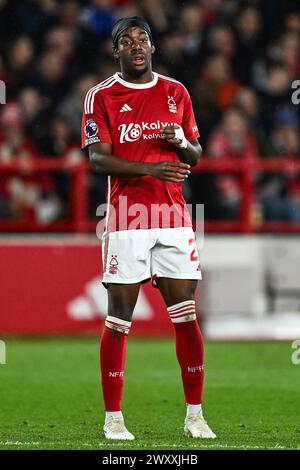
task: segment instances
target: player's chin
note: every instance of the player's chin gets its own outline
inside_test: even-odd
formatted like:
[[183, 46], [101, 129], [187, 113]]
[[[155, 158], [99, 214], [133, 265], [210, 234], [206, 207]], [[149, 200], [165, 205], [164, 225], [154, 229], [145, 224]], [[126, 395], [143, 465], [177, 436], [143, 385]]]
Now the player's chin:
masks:
[[140, 64], [132, 63], [132, 65], [131, 66], [135, 73], [139, 74], [143, 74], [149, 70], [149, 63], [145, 61], [145, 62]]

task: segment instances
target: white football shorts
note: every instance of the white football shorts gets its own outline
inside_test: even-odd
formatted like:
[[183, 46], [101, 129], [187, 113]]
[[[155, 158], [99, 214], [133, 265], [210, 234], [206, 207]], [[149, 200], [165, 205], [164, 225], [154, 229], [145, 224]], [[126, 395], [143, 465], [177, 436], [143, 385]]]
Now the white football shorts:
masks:
[[151, 278], [154, 285], [156, 277], [164, 277], [178, 279], [188, 279], [197, 280], [202, 279], [197, 246], [194, 233], [192, 227], [179, 227], [175, 228], [162, 228], [146, 229], [111, 232], [103, 235], [102, 244], [103, 274], [103, 284], [116, 283], [127, 284], [143, 282]]

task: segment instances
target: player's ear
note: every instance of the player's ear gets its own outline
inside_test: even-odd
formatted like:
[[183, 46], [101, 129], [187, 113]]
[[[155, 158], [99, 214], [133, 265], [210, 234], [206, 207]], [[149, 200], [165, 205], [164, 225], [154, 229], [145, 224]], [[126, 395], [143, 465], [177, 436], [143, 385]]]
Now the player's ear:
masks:
[[151, 52], [153, 55], [155, 51], [155, 47], [153, 44], [151, 47]]
[[115, 48], [113, 48], [113, 55], [114, 59], [118, 64], [119, 60], [119, 51]]

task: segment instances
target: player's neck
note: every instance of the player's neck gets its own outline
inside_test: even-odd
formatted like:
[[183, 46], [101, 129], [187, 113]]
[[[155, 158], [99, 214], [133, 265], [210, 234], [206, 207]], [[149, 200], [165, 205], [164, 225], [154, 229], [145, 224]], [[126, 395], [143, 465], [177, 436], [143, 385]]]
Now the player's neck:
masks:
[[121, 78], [125, 81], [132, 83], [143, 84], [143, 83], [147, 83], [152, 81], [154, 77], [153, 76], [152, 69], [148, 69], [144, 74], [137, 76], [133, 74], [131, 74], [123, 70], [121, 70]]

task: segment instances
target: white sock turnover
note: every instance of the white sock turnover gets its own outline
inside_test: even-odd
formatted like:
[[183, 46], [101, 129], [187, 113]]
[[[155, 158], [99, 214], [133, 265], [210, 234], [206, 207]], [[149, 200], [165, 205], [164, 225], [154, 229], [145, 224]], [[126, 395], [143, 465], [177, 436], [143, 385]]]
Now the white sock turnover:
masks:
[[195, 405], [189, 404], [187, 404], [187, 416], [191, 415], [198, 414], [202, 415], [202, 405], [200, 404]]

